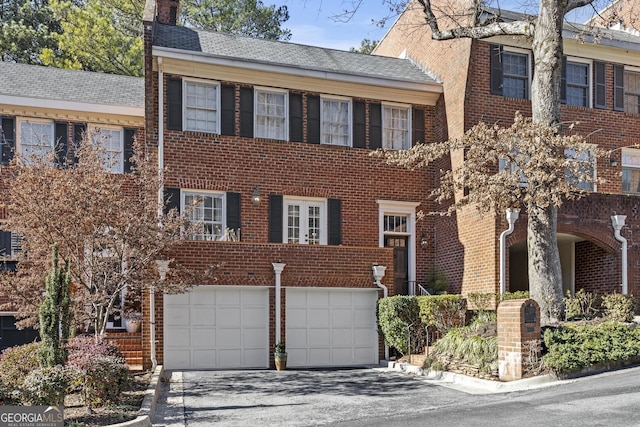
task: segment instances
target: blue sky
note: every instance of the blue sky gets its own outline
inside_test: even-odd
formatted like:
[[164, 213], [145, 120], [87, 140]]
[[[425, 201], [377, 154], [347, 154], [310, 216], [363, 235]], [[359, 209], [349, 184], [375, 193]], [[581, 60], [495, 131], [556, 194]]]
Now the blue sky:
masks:
[[[382, 38], [394, 19], [389, 20], [387, 28], [380, 28], [371, 22], [389, 14], [389, 10], [383, 0], [363, 0], [363, 6], [357, 12], [350, 21], [346, 23], [337, 22], [330, 17], [340, 14], [342, 10], [349, 7], [355, 0], [263, 0], [264, 4], [286, 5], [289, 11], [290, 19], [282, 26], [291, 30], [292, 34], [291, 42], [337, 49], [347, 50], [351, 47], [360, 47], [360, 43], [363, 39], [378, 40]], [[501, 0], [500, 5], [505, 9], [516, 11], [522, 11], [522, 4], [528, 4], [526, 11], [530, 13], [535, 13], [536, 9], [531, 6], [531, 0]], [[579, 17], [569, 20], [581, 22], [585, 20]]]

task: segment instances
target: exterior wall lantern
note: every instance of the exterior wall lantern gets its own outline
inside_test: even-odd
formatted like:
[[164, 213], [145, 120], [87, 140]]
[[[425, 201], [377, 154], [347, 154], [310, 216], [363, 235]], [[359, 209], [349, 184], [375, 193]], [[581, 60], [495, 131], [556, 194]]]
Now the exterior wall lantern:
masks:
[[260, 191], [258, 186], [256, 185], [253, 191], [251, 199], [253, 204], [253, 205], [258, 206], [260, 205], [261, 199]]
[[424, 250], [426, 250], [427, 249], [429, 245], [429, 241], [428, 240], [425, 232], [423, 231], [421, 235], [420, 243], [420, 247]]

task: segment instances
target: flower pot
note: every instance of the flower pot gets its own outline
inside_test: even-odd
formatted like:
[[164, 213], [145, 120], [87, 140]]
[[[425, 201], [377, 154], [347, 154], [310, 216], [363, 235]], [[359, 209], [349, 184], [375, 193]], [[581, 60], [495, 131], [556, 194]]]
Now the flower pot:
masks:
[[276, 369], [276, 370], [280, 371], [286, 369], [287, 357], [287, 353], [274, 353], [274, 358]]
[[141, 324], [141, 319], [137, 318], [125, 318], [125, 326], [128, 333], [136, 333], [140, 332]]

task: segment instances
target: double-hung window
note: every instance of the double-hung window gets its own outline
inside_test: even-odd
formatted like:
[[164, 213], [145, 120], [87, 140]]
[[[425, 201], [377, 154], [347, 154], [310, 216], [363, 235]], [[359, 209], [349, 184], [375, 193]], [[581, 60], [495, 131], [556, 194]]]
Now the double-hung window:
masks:
[[107, 170], [113, 173], [124, 173], [124, 133], [122, 128], [114, 127], [92, 126], [91, 131], [92, 142], [97, 147], [102, 158], [103, 167]]
[[585, 62], [580, 62], [565, 58], [565, 62], [563, 69], [563, 100], [568, 105], [584, 107], [589, 107], [591, 102], [590, 97], [591, 92], [590, 87], [590, 64]]
[[323, 144], [346, 146], [351, 146], [351, 101], [348, 99], [330, 98], [322, 97], [321, 108], [321, 118], [322, 122], [321, 133], [321, 140]]
[[189, 80], [185, 79], [183, 82], [183, 93], [184, 117], [183, 130], [212, 133], [220, 134], [220, 95], [220, 84], [196, 80]]
[[640, 114], [640, 71], [636, 70], [625, 70], [624, 75], [624, 111], [633, 114]]
[[193, 240], [198, 240], [217, 241], [224, 240], [225, 234], [225, 198], [223, 193], [214, 193], [182, 191], [183, 203], [183, 210], [191, 221], [200, 223], [201, 227], [197, 232], [188, 237]]
[[411, 127], [410, 118], [410, 107], [402, 105], [383, 104], [382, 114], [383, 132], [382, 148], [390, 150], [404, 150], [411, 148], [410, 137], [410, 131]]
[[52, 121], [30, 119], [21, 121], [19, 128], [20, 153], [28, 163], [32, 159], [46, 160], [47, 156], [53, 153], [55, 141], [54, 124]]
[[284, 202], [283, 228], [284, 232], [284, 242], [292, 243], [316, 245], [321, 244], [327, 244], [327, 217], [326, 200], [320, 199], [285, 199]]
[[255, 137], [282, 140], [288, 140], [288, 94], [284, 91], [280, 91], [261, 89], [255, 88]]
[[529, 99], [529, 95], [531, 82], [531, 57], [530, 52], [522, 49], [492, 44], [490, 47], [490, 67], [491, 93], [518, 99]]
[[[566, 180], [579, 188], [588, 191], [595, 191], [595, 180], [596, 174], [595, 157], [592, 151], [589, 150], [578, 152], [572, 149], [565, 149], [565, 156], [568, 161], [573, 162], [579, 162], [580, 164], [577, 171], [578, 176], [568, 170], [565, 171], [565, 176]], [[585, 181], [581, 176], [589, 177], [591, 181]]]
[[640, 194], [640, 149], [622, 148], [622, 192], [627, 193]]

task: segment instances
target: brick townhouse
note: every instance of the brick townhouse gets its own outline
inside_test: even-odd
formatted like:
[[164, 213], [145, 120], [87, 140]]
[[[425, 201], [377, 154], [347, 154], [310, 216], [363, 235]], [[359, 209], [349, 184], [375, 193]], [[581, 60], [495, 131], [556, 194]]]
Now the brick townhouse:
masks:
[[[640, 230], [639, 204], [640, 184], [640, 150], [631, 147], [640, 143], [640, 37], [630, 32], [602, 28], [600, 40], [595, 44], [584, 26], [567, 24], [564, 31], [564, 55], [561, 118], [562, 122], [581, 122], [576, 131], [588, 136], [588, 142], [613, 152], [611, 157], [594, 162], [594, 172], [607, 182], [588, 189], [592, 191], [583, 200], [565, 203], [559, 212], [558, 231], [564, 290], [583, 289], [600, 293], [626, 291], [637, 296], [640, 291], [640, 245], [636, 236]], [[523, 38], [506, 36], [477, 40], [433, 41], [421, 9], [414, 1], [394, 24], [377, 47], [375, 54], [412, 58], [443, 81], [446, 121], [437, 124], [446, 128], [448, 137], [458, 137], [479, 121], [511, 123], [516, 110], [531, 115], [530, 86], [533, 59], [529, 41]], [[508, 228], [504, 212], [480, 218], [471, 207], [450, 218], [437, 218], [435, 224], [435, 264], [445, 269], [453, 292], [494, 292], [499, 290], [499, 235]], [[526, 241], [527, 212], [522, 212], [511, 235], [507, 239], [507, 291], [528, 289]], [[626, 215], [626, 223], [619, 233], [627, 239], [628, 274], [622, 278], [623, 242], [615, 237], [612, 215]], [[501, 20], [519, 20], [523, 15], [502, 11]], [[577, 37], [586, 33], [584, 42]]]
[[[130, 153], [134, 137], [144, 138], [144, 80], [140, 78], [0, 62], [0, 73], [3, 77], [3, 82], [0, 86], [0, 108], [2, 155], [0, 162], [0, 186], [4, 186], [8, 173], [9, 164], [16, 152], [26, 157], [32, 154], [45, 155], [54, 151], [60, 164], [73, 161], [73, 148], [80, 140], [85, 132], [101, 136], [95, 141], [103, 141], [107, 150], [114, 153], [114, 159], [119, 158], [112, 166], [113, 173], [127, 173], [129, 164], [124, 153]], [[0, 350], [10, 346], [32, 341], [38, 333], [30, 329], [18, 330], [15, 326], [15, 311], [0, 311]], [[17, 237], [8, 230], [0, 231], [0, 248], [1, 266], [3, 270], [16, 270], [16, 253], [19, 249]], [[115, 319], [109, 326], [113, 329], [121, 329], [120, 319]], [[0, 221], [7, 216], [3, 210], [0, 214]], [[0, 294], [0, 303], [8, 302]]]
[[[219, 265], [215, 281], [179, 295], [158, 295], [154, 300], [158, 361], [171, 368], [269, 367], [275, 342], [286, 339], [289, 366], [321, 366], [377, 363], [382, 351], [376, 327], [376, 301], [385, 291], [374, 283], [372, 267], [376, 264], [388, 267], [381, 283], [390, 295], [410, 293], [416, 280], [422, 281], [433, 260], [433, 246], [427, 243], [433, 232], [431, 220], [416, 223], [417, 210], [428, 208], [426, 197], [432, 175], [388, 166], [368, 153], [377, 148], [402, 149], [437, 137], [434, 122], [442, 87], [429, 74], [409, 60], [366, 55], [197, 30], [175, 25], [178, 1], [162, 0], [147, 3], [145, 23], [145, 70], [147, 145], [157, 146], [165, 170], [164, 183], [168, 205], [184, 212], [185, 206], [198, 205], [187, 214], [204, 222], [204, 230], [171, 257], [190, 266]], [[144, 337], [146, 359], [150, 357], [149, 336]]]

